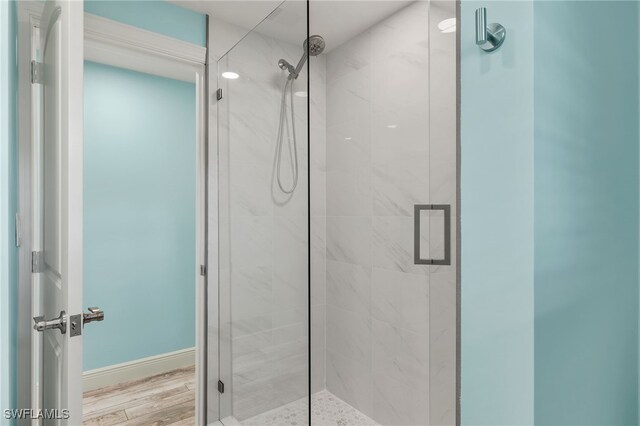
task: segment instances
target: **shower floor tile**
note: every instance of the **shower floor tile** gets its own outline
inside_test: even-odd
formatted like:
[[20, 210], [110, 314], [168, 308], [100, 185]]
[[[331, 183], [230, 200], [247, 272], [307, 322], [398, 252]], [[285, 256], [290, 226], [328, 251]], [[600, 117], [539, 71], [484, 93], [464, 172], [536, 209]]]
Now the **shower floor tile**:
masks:
[[[326, 390], [323, 390], [312, 395], [312, 426], [379, 426], [377, 423], [356, 409]], [[308, 424], [308, 400], [304, 398], [272, 410], [255, 416], [242, 422], [242, 426], [303, 426]]]

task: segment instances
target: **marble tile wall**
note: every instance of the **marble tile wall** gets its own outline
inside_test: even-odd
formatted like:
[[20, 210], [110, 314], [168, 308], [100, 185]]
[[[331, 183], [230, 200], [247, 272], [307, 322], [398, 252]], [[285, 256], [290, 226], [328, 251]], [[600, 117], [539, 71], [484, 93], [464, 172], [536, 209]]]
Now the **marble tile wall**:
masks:
[[[455, 16], [455, 10], [447, 5], [417, 1], [327, 54], [326, 97], [326, 384], [328, 390], [381, 424], [400, 425], [455, 424], [455, 266], [433, 267], [413, 264], [413, 205], [419, 203], [452, 204], [455, 218], [456, 187], [455, 78], [455, 33], [438, 33], [429, 39], [430, 29], [443, 19]], [[424, 220], [423, 255], [442, 253], [442, 219]]]

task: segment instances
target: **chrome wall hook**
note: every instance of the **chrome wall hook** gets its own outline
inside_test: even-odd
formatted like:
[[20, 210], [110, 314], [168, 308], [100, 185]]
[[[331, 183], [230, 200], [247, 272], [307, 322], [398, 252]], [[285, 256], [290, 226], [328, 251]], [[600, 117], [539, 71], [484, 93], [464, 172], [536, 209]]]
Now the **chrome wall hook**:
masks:
[[495, 23], [487, 24], [486, 12], [486, 8], [478, 8], [475, 13], [476, 23], [476, 43], [480, 48], [486, 52], [490, 52], [499, 48], [503, 43], [506, 36], [506, 30], [500, 23]]

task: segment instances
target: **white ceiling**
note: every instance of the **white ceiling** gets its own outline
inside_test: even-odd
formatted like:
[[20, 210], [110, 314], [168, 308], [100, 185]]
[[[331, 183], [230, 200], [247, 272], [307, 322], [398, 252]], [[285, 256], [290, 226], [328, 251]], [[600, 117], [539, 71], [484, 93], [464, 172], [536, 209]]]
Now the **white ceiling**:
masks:
[[[289, 0], [277, 11], [270, 16], [268, 15], [282, 2], [270, 0], [175, 0], [171, 2], [183, 7], [209, 15], [221, 20], [249, 30], [266, 18], [270, 17], [257, 30], [261, 33], [283, 40], [291, 41], [299, 39], [301, 34], [306, 34], [306, 16], [305, 1]], [[326, 51], [332, 50], [378, 22], [411, 3], [414, 0], [311, 0], [310, 9], [310, 34], [320, 34], [326, 41]]]

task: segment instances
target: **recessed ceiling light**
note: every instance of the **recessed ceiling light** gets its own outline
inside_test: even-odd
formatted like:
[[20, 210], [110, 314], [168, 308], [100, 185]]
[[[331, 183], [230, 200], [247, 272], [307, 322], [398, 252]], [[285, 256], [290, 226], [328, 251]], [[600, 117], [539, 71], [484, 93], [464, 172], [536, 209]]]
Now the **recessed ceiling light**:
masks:
[[348, 141], [352, 140], [352, 137], [346, 137], [344, 138], [347, 142]]
[[224, 72], [221, 74], [223, 78], [230, 79], [235, 79], [239, 78], [239, 75], [236, 73], [235, 72], [227, 71], [228, 72]]
[[306, 91], [298, 91], [294, 93], [296, 94], [295, 95], [302, 98], [306, 98], [308, 95]]
[[450, 18], [442, 21], [438, 24], [438, 27], [442, 33], [451, 33], [456, 31], [456, 18]]
[[397, 126], [396, 124], [392, 124], [385, 126], [390, 129], [394, 129], [398, 127]]

